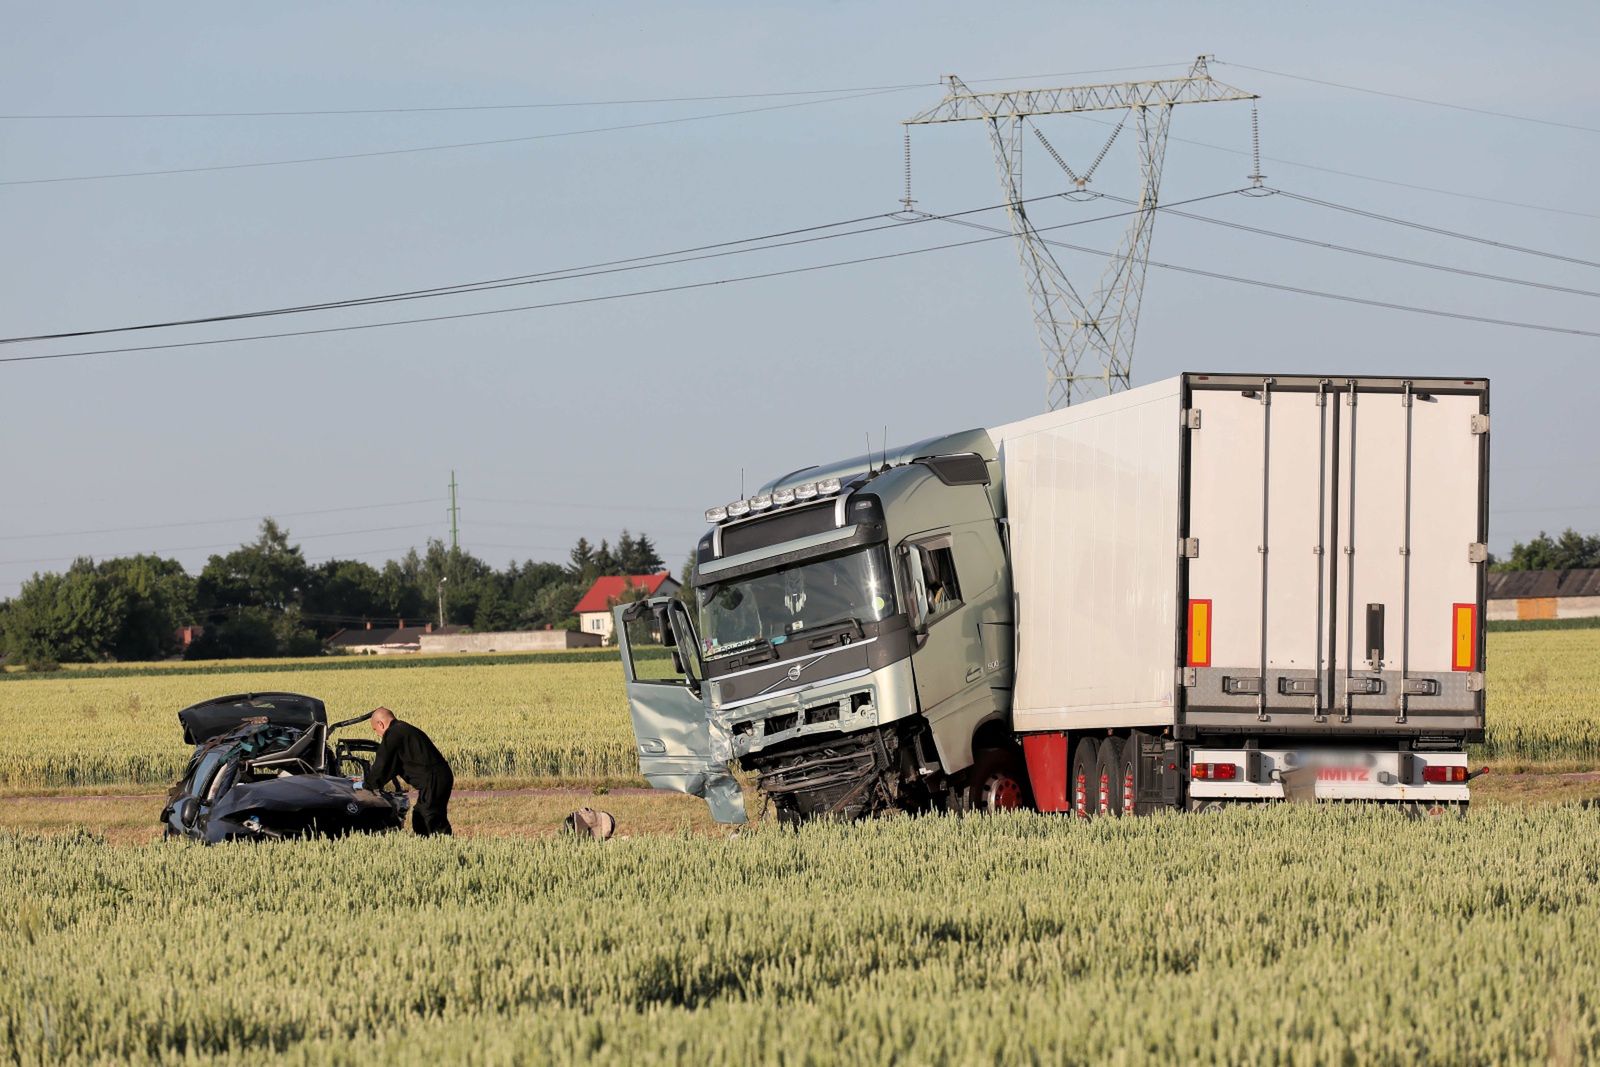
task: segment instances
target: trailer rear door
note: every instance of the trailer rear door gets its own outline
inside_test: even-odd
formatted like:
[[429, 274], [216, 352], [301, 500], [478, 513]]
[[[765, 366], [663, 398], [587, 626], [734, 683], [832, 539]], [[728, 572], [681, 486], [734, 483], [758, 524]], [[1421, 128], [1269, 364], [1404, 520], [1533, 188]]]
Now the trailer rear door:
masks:
[[1190, 375], [1186, 379], [1185, 531], [1182, 545], [1184, 717], [1189, 725], [1260, 729], [1472, 731], [1482, 729], [1483, 573], [1486, 535], [1487, 382], [1481, 380], [1329, 379]]

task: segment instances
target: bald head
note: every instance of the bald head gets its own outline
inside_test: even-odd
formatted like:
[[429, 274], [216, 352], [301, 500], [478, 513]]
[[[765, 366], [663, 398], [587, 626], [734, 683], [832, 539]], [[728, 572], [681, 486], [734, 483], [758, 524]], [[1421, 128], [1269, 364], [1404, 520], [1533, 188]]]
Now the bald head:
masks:
[[385, 707], [381, 706], [373, 710], [370, 721], [373, 731], [381, 737], [388, 727], [395, 719], [394, 713]]

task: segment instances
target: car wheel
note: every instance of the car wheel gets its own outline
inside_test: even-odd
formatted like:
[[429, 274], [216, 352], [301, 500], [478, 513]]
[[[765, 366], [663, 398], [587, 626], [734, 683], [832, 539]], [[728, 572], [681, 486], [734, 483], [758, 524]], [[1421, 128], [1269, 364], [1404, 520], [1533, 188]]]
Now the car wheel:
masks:
[[1031, 808], [1032, 800], [1021, 755], [1017, 750], [1008, 746], [979, 752], [968, 777], [966, 810], [978, 812], [993, 812]]
[[1123, 794], [1121, 778], [1122, 764], [1122, 744], [1118, 738], [1108, 737], [1099, 743], [1093, 784], [1096, 790], [1098, 810], [1104, 815], [1119, 816], [1123, 814]]
[[1075, 747], [1069, 784], [1071, 791], [1071, 811], [1082, 817], [1089, 817], [1099, 813], [1097, 788], [1095, 778], [1098, 759], [1098, 742], [1091, 738], [1082, 738]]

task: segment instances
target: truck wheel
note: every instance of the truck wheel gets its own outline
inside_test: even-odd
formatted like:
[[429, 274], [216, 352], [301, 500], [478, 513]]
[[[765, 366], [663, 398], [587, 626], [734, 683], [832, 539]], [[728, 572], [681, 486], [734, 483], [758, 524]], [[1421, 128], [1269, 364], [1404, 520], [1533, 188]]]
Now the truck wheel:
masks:
[[1137, 762], [1139, 755], [1139, 743], [1141, 735], [1136, 733], [1122, 741], [1118, 767], [1118, 787], [1121, 793], [1121, 810], [1124, 815], [1144, 814], [1138, 807], [1137, 795]]
[[993, 812], [1033, 807], [1020, 752], [1013, 748], [1006, 747], [980, 751], [969, 773], [966, 810], [977, 812]]
[[1097, 796], [1098, 808], [1102, 814], [1116, 816], [1123, 815], [1123, 797], [1121, 776], [1122, 764], [1122, 744], [1116, 737], [1109, 737], [1099, 743], [1094, 780]]
[[1091, 738], [1083, 738], [1075, 747], [1069, 784], [1071, 792], [1071, 811], [1082, 817], [1089, 817], [1099, 813], [1096, 771], [1098, 760], [1098, 742]]

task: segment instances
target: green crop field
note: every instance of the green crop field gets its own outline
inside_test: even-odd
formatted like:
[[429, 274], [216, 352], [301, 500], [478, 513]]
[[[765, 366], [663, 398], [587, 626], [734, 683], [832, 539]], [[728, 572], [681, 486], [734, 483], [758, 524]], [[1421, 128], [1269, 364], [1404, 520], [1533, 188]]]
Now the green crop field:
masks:
[[[13, 790], [37, 787], [167, 784], [175, 778], [187, 756], [174, 713], [186, 704], [228, 693], [278, 689], [309, 693], [326, 700], [333, 718], [349, 717], [383, 703], [431, 733], [464, 778], [629, 777], [637, 772], [619, 665], [614, 656], [596, 660], [526, 656], [473, 662], [418, 661], [404, 669], [373, 669], [368, 662], [242, 665], [227, 673], [151, 669], [135, 675], [84, 670], [0, 681], [0, 785]], [[1490, 761], [1600, 763], [1600, 629], [1494, 633], [1490, 636], [1488, 737], [1475, 755]]]
[[222, 1057], [229, 1062], [726, 1063], [1583, 1063], [1600, 1054], [1599, 810], [1576, 806], [1485, 810], [1465, 820], [1409, 821], [1386, 809], [1275, 807], [1210, 815], [1085, 822], [1046, 816], [900, 818], [789, 830], [769, 826], [732, 837], [659, 836], [610, 841], [376, 838], [260, 845], [114, 847], [87, 835], [46, 838], [0, 834], [0, 1060], [25, 1064]]

